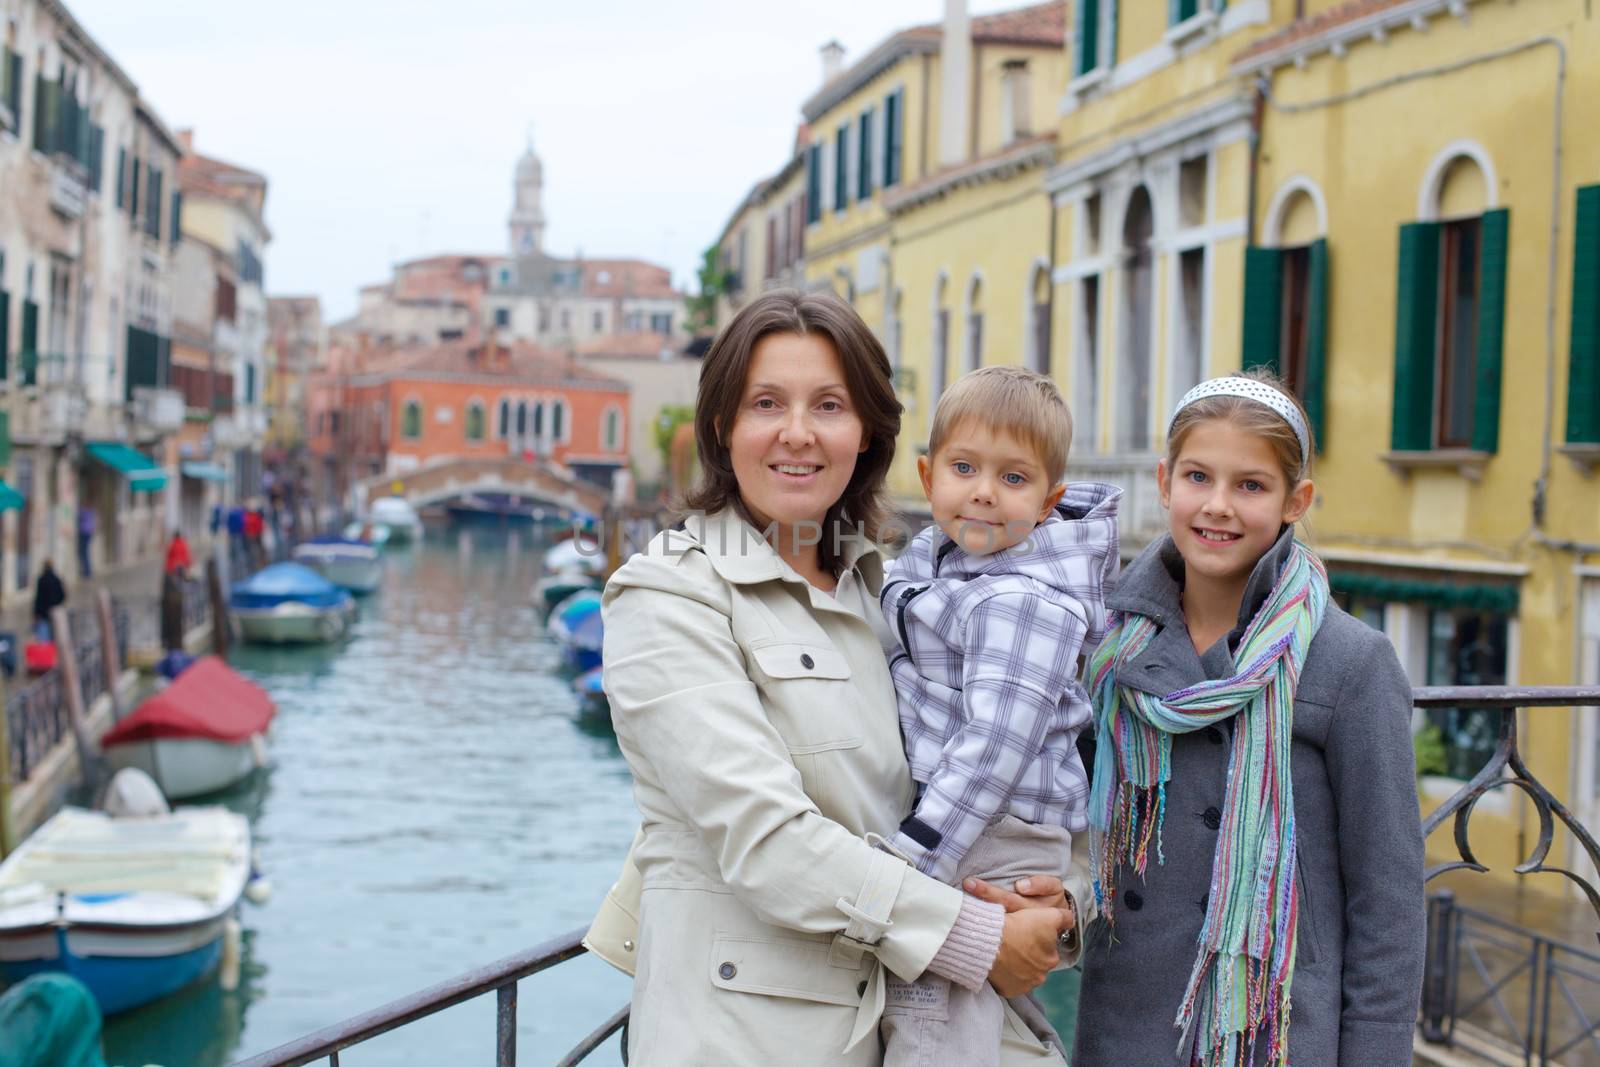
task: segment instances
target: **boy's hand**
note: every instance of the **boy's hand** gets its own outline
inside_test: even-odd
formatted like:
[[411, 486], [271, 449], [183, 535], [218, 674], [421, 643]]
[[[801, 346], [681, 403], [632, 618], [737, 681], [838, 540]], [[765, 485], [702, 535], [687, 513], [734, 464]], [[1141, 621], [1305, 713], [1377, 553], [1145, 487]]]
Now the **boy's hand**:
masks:
[[977, 878], [969, 878], [964, 881], [963, 888], [967, 893], [985, 901], [1002, 905], [1008, 913], [1030, 908], [1071, 908], [1061, 879], [1047, 874], [1022, 878], [1014, 884], [1015, 892], [1006, 890]]

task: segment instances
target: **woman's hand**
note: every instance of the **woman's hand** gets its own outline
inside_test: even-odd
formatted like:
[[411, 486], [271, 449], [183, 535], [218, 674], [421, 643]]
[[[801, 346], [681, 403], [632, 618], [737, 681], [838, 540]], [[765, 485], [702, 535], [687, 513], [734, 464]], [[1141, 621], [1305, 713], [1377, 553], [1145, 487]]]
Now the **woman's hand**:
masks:
[[1069, 911], [1059, 908], [1029, 908], [1006, 914], [999, 951], [989, 973], [989, 980], [999, 994], [1006, 998], [1024, 995], [1040, 985], [1060, 961], [1057, 938], [1064, 932], [1073, 928], [1073, 917]]
[[1021, 878], [1014, 885], [1015, 893], [976, 878], [967, 878], [962, 886], [967, 893], [987, 902], [1001, 904], [1008, 913], [1015, 912], [1029, 908], [1063, 908], [1071, 906], [1065, 893], [1061, 879], [1053, 876], [1044, 875]]

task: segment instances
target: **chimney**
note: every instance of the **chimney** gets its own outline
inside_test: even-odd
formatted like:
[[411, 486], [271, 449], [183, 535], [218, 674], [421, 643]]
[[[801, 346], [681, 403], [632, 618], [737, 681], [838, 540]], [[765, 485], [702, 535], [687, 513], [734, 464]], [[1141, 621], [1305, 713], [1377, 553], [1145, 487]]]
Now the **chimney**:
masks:
[[940, 166], [951, 166], [967, 161], [969, 150], [971, 70], [972, 54], [970, 24], [966, 0], [946, 0], [941, 51], [941, 80], [939, 146]]
[[193, 148], [194, 132], [193, 128], [184, 128], [176, 131], [175, 135], [185, 154], [192, 154], [194, 150]]
[[842, 71], [845, 51], [842, 45], [835, 39], [829, 41], [819, 49], [822, 62], [823, 86], [831, 83]]

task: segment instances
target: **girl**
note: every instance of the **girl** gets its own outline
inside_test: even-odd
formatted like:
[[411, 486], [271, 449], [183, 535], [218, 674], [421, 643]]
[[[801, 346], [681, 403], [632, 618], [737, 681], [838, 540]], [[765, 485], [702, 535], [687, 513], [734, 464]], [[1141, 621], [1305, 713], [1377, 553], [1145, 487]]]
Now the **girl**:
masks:
[[1331, 603], [1324, 566], [1293, 534], [1313, 499], [1311, 435], [1302, 407], [1268, 374], [1255, 372], [1203, 382], [1183, 398], [1169, 423], [1167, 455], [1156, 472], [1171, 530], [1129, 566], [1107, 604], [1114, 616], [1089, 668], [1097, 740], [1090, 807], [1100, 918], [1087, 931], [1074, 1067], [1263, 1063], [1275, 1067], [1403, 1067], [1409, 1063], [1425, 951], [1423, 852], [1410, 732], [1411, 688], [1387, 640]]

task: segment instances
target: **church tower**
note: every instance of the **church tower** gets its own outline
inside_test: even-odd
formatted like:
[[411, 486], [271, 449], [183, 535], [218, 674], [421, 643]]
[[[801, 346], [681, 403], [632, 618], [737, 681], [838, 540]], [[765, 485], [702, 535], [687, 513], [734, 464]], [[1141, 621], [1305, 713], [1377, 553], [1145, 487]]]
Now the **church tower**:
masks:
[[526, 149], [516, 165], [514, 183], [514, 205], [508, 221], [512, 258], [520, 258], [543, 253], [545, 218], [542, 208], [542, 162], [533, 150], [531, 131]]

